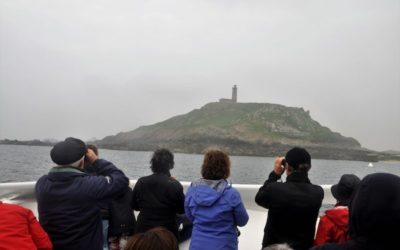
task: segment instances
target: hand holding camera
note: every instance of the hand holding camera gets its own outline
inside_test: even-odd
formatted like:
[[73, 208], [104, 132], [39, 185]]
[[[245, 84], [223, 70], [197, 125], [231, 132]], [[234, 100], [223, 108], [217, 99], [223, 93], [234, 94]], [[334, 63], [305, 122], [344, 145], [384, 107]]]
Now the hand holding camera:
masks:
[[284, 157], [277, 157], [275, 160], [274, 167], [274, 171], [277, 175], [281, 176], [284, 172], [286, 168], [286, 161]]
[[88, 148], [85, 156], [85, 160], [87, 160], [91, 165], [96, 159], [97, 161], [98, 157], [94, 151], [92, 149]]

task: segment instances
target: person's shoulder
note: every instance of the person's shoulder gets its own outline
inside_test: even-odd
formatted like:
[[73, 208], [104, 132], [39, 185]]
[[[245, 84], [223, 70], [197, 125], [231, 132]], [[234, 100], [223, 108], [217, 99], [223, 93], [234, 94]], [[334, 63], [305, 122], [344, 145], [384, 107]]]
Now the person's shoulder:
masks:
[[29, 209], [17, 204], [7, 203], [1, 203], [2, 209], [16, 212], [21, 212], [26, 213], [30, 211], [30, 209]]
[[179, 183], [180, 185], [180, 182], [174, 177], [170, 176], [169, 178], [168, 176], [168, 181], [174, 183]]
[[324, 194], [324, 188], [323, 190], [322, 186], [315, 184], [310, 184], [310, 187], [316, 192], [321, 193], [319, 194]]
[[177, 188], [182, 189], [183, 189], [183, 187], [181, 183], [179, 181], [172, 177], [168, 177], [168, 184], [169, 184]]
[[343, 206], [336, 206], [336, 207], [329, 209], [325, 211], [325, 214], [330, 217], [334, 216], [338, 216], [342, 217], [344, 216], [348, 216], [349, 213], [348, 208], [349, 207]]
[[46, 174], [47, 175], [43, 175], [40, 177], [39, 178], [39, 179], [37, 180], [36, 185], [37, 183], [38, 182], [48, 179], [48, 175]]
[[228, 186], [225, 191], [224, 194], [225, 196], [236, 199], [240, 199], [240, 195], [239, 191], [235, 188], [231, 186]]
[[138, 182], [143, 182], [149, 179], [152, 175], [148, 175], [150, 176], [143, 176], [138, 178], [137, 181]]
[[48, 179], [48, 175], [44, 175], [42, 176], [36, 181], [35, 185], [35, 189], [40, 188], [44, 182], [46, 182]]
[[234, 187], [233, 187], [231, 183], [228, 183], [226, 187], [226, 188], [225, 192], [228, 193], [235, 194], [239, 194], [239, 191]]
[[143, 176], [137, 179], [136, 184], [145, 185], [152, 185], [155, 183], [169, 183], [170, 179], [168, 176], [160, 174], [150, 174], [152, 175]]
[[323, 191], [323, 189], [321, 185], [316, 184], [312, 184], [312, 185], [315, 189], [319, 189], [319, 190]]
[[228, 186], [225, 191], [223, 196], [224, 196], [228, 203], [234, 206], [238, 205], [241, 201], [241, 197], [239, 191], [235, 188], [231, 186]]
[[137, 184], [145, 185], [148, 184], [150, 185], [154, 182], [158, 182], [160, 181], [159, 176], [155, 175], [156, 174], [150, 174], [152, 175], [143, 176], [137, 179], [136, 185]]
[[275, 181], [277, 182], [270, 182], [266, 184], [264, 184], [265, 187], [269, 189], [285, 189], [292, 186], [293, 184], [293, 182], [279, 182]]
[[324, 191], [322, 187], [318, 185], [313, 185], [314, 192], [314, 196], [316, 200], [317, 199], [322, 202], [323, 199], [325, 195]]

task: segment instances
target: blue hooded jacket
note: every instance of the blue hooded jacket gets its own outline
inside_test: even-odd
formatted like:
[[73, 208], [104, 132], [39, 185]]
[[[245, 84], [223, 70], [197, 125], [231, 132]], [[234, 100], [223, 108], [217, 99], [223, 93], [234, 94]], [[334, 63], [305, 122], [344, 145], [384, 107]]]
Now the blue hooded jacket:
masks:
[[234, 188], [225, 179], [216, 180], [199, 179], [191, 184], [186, 194], [185, 203], [185, 211], [186, 215], [193, 223], [193, 228], [190, 246], [190, 250], [203, 249], [205, 245], [209, 249], [222, 249], [226, 250], [231, 249], [238, 249], [237, 230], [236, 226], [245, 226], [249, 218], [238, 191]]

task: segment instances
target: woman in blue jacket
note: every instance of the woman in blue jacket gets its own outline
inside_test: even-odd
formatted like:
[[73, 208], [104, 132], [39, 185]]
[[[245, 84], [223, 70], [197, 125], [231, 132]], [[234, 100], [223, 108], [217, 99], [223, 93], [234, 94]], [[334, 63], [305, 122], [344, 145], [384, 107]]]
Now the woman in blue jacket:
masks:
[[185, 212], [187, 216], [193, 223], [193, 228], [190, 246], [190, 250], [203, 249], [206, 245], [208, 249], [222, 249], [226, 250], [231, 249], [238, 249], [238, 233], [237, 226], [245, 226], [249, 218], [239, 193], [227, 180], [230, 174], [230, 161], [228, 155], [223, 151], [214, 149], [206, 152], [201, 170], [202, 178], [192, 182], [186, 194], [185, 203]]

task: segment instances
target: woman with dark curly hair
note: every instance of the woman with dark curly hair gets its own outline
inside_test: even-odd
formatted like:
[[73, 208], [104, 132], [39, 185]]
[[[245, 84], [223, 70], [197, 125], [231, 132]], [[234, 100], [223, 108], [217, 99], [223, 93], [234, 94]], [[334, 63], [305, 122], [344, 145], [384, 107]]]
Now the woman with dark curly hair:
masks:
[[174, 234], [178, 239], [178, 229], [177, 214], [184, 214], [184, 197], [183, 188], [181, 184], [171, 176], [170, 171], [174, 165], [174, 158], [172, 153], [167, 149], [159, 149], [154, 152], [150, 161], [153, 174], [151, 175], [139, 178], [133, 190], [131, 207], [140, 212], [137, 219], [136, 232], [143, 233], [150, 229], [158, 226], [162, 226], [166, 228]]
[[202, 178], [193, 182], [186, 193], [185, 206], [185, 212], [187, 216], [193, 223], [192, 239], [190, 245], [190, 250], [203, 249], [205, 245], [209, 249], [222, 249], [227, 250], [234, 249], [238, 249], [238, 235], [237, 226], [243, 226], [247, 224], [249, 218], [239, 193], [227, 180], [230, 175], [230, 161], [228, 155], [223, 151], [216, 149], [206, 151], [201, 171]]

